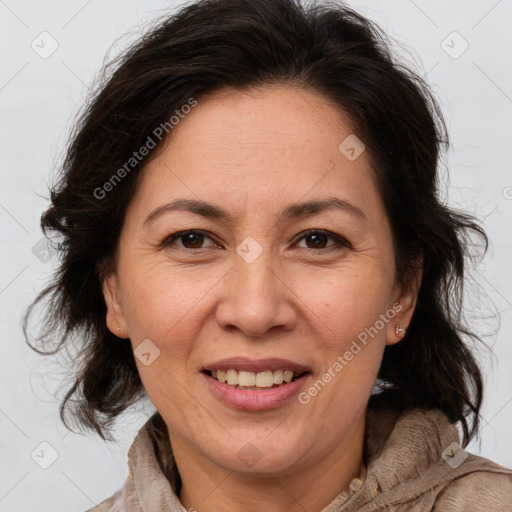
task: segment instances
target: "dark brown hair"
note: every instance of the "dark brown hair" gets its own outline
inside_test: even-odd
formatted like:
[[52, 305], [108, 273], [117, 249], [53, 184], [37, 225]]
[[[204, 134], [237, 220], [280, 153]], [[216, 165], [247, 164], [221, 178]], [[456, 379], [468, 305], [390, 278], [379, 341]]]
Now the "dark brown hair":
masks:
[[386, 349], [378, 378], [379, 388], [369, 405], [392, 407], [400, 410], [412, 407], [440, 408], [452, 422], [461, 421], [465, 445], [478, 430], [478, 414], [482, 399], [482, 378], [477, 364], [465, 342], [478, 338], [463, 324], [462, 293], [471, 233], [482, 239], [487, 250], [487, 236], [471, 216], [454, 210], [439, 200], [439, 165], [448, 141], [444, 121], [432, 91], [418, 75], [398, 62], [387, 39], [373, 23], [346, 7], [331, 3], [306, 7], [295, 0], [203, 0], [188, 4], [157, 23], [136, 43], [104, 68], [101, 80], [74, 128], [57, 184], [51, 189], [51, 205], [41, 218], [46, 235], [56, 234], [61, 263], [51, 283], [30, 306], [23, 322], [26, 336], [29, 316], [39, 302], [47, 308], [43, 327], [36, 341], [30, 341], [36, 350], [49, 354], [71, 345], [78, 351], [74, 381], [61, 406], [61, 416], [66, 425], [69, 411], [76, 424], [93, 429], [107, 439], [115, 417], [145, 395], [129, 341], [116, 338], [105, 326], [106, 309], [100, 282], [112, 264], [126, 209], [135, 191], [140, 170], [162, 145], [161, 138], [144, 161], [115, 176], [139, 148], [184, 105], [222, 87], [239, 89], [276, 84], [292, 84], [318, 92], [349, 116], [357, 136], [366, 145], [392, 227], [398, 282], [408, 284], [421, 257], [423, 277], [413, 318], [403, 341]]

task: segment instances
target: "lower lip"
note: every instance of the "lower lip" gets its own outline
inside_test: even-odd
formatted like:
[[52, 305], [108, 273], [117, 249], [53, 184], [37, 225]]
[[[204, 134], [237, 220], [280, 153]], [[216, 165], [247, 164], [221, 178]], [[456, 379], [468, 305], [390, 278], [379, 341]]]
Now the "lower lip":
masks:
[[204, 373], [203, 376], [215, 396], [223, 402], [238, 409], [246, 411], [259, 411], [273, 409], [281, 406], [290, 400], [299, 393], [305, 382], [309, 374], [304, 375], [290, 383], [284, 383], [278, 387], [268, 388], [261, 388], [261, 390], [242, 390], [221, 382]]

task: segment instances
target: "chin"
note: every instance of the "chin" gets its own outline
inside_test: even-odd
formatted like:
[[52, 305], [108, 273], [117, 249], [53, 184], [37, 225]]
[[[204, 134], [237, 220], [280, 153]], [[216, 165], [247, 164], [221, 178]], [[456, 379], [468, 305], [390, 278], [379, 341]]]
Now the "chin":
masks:
[[254, 475], [269, 476], [285, 475], [296, 471], [303, 454], [297, 450], [298, 443], [293, 442], [293, 437], [288, 438], [286, 444], [279, 442], [271, 442], [263, 436], [240, 435], [222, 450], [223, 446], [216, 446], [215, 452], [210, 452], [208, 457], [218, 465], [230, 471]]

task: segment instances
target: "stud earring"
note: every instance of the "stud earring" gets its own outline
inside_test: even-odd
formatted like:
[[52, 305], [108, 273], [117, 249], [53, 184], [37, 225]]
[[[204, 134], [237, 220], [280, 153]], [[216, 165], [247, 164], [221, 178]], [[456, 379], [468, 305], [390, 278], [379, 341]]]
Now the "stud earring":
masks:
[[117, 330], [118, 333], [120, 331], [120, 327], [118, 325]]
[[396, 335], [401, 337], [402, 339], [405, 336], [406, 332], [407, 331], [403, 329], [397, 324], [395, 328], [395, 333]]

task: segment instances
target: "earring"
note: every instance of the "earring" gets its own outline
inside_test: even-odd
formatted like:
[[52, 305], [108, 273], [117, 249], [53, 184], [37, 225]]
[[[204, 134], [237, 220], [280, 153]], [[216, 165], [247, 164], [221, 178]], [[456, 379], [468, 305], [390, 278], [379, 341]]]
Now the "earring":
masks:
[[117, 330], [118, 333], [120, 331], [120, 327], [118, 325]]
[[406, 332], [407, 331], [403, 329], [397, 324], [395, 328], [395, 333], [396, 335], [401, 337], [402, 339], [405, 336]]

